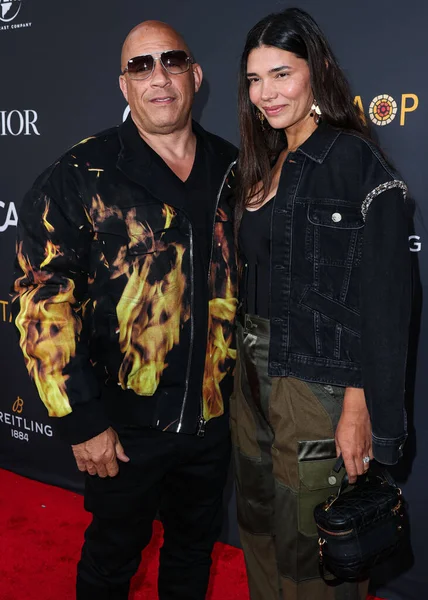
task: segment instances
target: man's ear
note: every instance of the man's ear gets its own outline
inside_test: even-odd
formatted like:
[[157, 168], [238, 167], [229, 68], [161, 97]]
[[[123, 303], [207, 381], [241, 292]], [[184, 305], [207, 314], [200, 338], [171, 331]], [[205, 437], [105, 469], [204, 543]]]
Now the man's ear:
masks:
[[119, 78], [119, 85], [125, 99], [128, 103], [128, 96], [127, 83], [126, 79], [124, 75], [120, 75]]
[[197, 93], [201, 86], [203, 79], [203, 72], [201, 66], [197, 63], [192, 64], [193, 77], [194, 75], [195, 93], [196, 91]]

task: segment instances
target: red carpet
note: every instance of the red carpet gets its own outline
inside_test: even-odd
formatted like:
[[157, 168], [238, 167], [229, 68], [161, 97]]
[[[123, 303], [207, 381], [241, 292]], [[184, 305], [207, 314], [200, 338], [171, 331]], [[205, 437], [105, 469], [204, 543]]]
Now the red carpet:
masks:
[[[62, 489], [32, 481], [0, 469], [0, 600], [74, 600], [74, 588], [75, 567], [80, 551], [84, 530], [89, 521], [89, 516], [83, 509], [82, 497]], [[230, 546], [218, 543], [215, 548], [208, 600], [249, 600], [242, 552]], [[133, 582], [131, 599], [136, 600], [157, 600], [156, 575], [158, 561], [158, 552], [162, 539], [162, 527], [156, 522], [151, 544], [144, 552], [141, 567]]]

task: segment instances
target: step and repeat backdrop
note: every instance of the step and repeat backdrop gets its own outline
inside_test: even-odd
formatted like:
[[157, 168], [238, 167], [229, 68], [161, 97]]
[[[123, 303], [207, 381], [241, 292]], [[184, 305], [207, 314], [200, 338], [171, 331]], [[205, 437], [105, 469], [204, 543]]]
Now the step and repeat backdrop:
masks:
[[[183, 34], [204, 71], [205, 79], [197, 98], [194, 115], [204, 127], [238, 144], [236, 97], [238, 61], [248, 29], [267, 13], [296, 5], [309, 11], [324, 29], [351, 82], [356, 101], [371, 122], [381, 145], [407, 181], [415, 207], [415, 222], [408, 243], [421, 283], [415, 279], [416, 296], [409, 368], [408, 396], [409, 436], [404, 459], [395, 471], [410, 505], [412, 548], [398, 563], [378, 574], [379, 593], [390, 599], [419, 600], [426, 597], [428, 585], [426, 538], [428, 534], [426, 511], [428, 500], [428, 381], [426, 377], [428, 361], [428, 312], [422, 309], [422, 292], [428, 282], [428, 235], [425, 223], [428, 215], [428, 184], [427, 151], [428, 119], [427, 34], [428, 6], [425, 0], [340, 2], [336, 0], [297, 0], [292, 4], [275, 0], [217, 0], [211, 3], [199, 0], [164, 0], [156, 3], [145, 0], [9, 0], [0, 0], [0, 242], [1, 252], [0, 275], [1, 384], [0, 399], [0, 466], [32, 478], [80, 491], [83, 483], [69, 449], [58, 439], [24, 367], [12, 318], [9, 295], [15, 254], [15, 238], [20, 200], [37, 175], [70, 146], [91, 134], [120, 122], [128, 112], [118, 86], [121, 45], [128, 31], [141, 20], [156, 19], [170, 23]], [[233, 487], [230, 483], [226, 493], [227, 517], [222, 539], [239, 545], [236, 527]]]

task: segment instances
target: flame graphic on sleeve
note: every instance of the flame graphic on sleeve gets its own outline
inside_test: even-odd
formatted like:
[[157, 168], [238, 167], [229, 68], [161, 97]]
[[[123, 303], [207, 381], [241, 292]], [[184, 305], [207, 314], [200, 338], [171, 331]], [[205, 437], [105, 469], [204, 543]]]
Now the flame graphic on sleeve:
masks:
[[40, 265], [40, 269], [41, 269], [46, 266], [54, 259], [59, 256], [63, 256], [63, 251], [62, 253], [59, 246], [54, 244], [49, 240], [48, 239], [45, 249], [45, 259]]
[[[214, 233], [214, 244], [221, 249], [221, 259], [217, 262], [213, 261], [210, 274], [210, 289], [215, 290], [215, 284], [222, 280], [222, 288], [217, 295], [209, 303], [208, 343], [203, 384], [203, 416], [206, 421], [223, 414], [224, 408], [220, 384], [228, 372], [230, 366], [236, 359], [236, 349], [230, 348], [233, 341], [233, 332], [232, 327], [237, 309], [236, 286], [232, 280], [229, 264], [230, 256], [230, 250], [224, 234], [222, 222], [216, 222]], [[219, 208], [219, 214], [223, 220], [228, 219]]]
[[46, 198], [45, 199], [45, 209], [42, 216], [42, 221], [44, 225], [44, 226], [49, 233], [51, 233], [54, 231], [54, 227], [51, 225], [47, 219], [47, 216], [49, 211], [50, 199]]
[[39, 269], [35, 269], [22, 251], [22, 241], [18, 248], [17, 255], [19, 264], [24, 275], [15, 282], [15, 291], [20, 295], [20, 309], [15, 322], [20, 333], [20, 344], [28, 371], [36, 385], [40, 396], [47, 408], [50, 416], [62, 417], [70, 413], [71, 409], [66, 390], [67, 375], [62, 372], [76, 352], [76, 339], [81, 330], [81, 322], [71, 307], [75, 304], [74, 291], [74, 281], [65, 279], [65, 285], [52, 285], [55, 292], [46, 299], [42, 299], [43, 292], [50, 283], [52, 274], [42, 270], [42, 265], [50, 262], [57, 256], [62, 255], [57, 246], [48, 241], [45, 251], [46, 258]]

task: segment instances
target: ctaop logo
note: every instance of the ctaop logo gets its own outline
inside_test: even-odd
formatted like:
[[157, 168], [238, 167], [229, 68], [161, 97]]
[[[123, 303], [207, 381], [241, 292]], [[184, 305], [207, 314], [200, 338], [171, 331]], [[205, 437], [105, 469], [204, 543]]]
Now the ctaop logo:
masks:
[[396, 101], [390, 96], [386, 94], [382, 94], [373, 99], [369, 107], [369, 115], [372, 122], [379, 126], [385, 126], [392, 122], [396, 115], [398, 110]]
[[0, 21], [7, 23], [13, 21], [17, 16], [21, 8], [22, 4], [22, 0], [0, 0]]
[[[376, 126], [382, 127], [390, 124], [399, 115], [399, 126], [405, 126], [408, 114], [417, 110], [419, 105], [419, 97], [413, 93], [404, 93], [395, 100], [390, 94], [380, 94], [373, 98], [368, 107], [368, 113], [371, 120]], [[362, 115], [366, 113], [362, 97], [358, 95], [354, 99], [354, 103], [360, 110]]]

